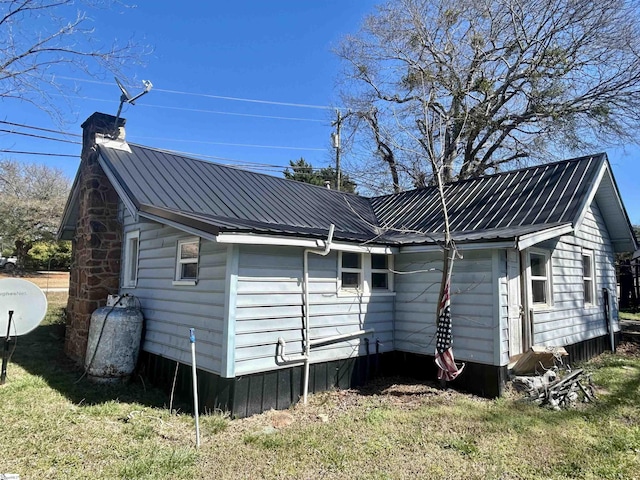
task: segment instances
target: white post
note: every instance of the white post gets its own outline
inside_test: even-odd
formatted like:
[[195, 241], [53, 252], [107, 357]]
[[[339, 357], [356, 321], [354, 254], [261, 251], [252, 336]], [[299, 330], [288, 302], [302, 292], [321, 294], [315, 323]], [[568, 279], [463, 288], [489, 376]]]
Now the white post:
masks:
[[196, 436], [196, 447], [199, 448], [200, 446], [200, 438], [199, 419], [198, 398], [197, 379], [196, 366], [195, 343], [195, 329], [191, 327], [190, 332], [191, 353], [192, 359], [192, 373], [193, 387], [194, 409], [195, 416]]

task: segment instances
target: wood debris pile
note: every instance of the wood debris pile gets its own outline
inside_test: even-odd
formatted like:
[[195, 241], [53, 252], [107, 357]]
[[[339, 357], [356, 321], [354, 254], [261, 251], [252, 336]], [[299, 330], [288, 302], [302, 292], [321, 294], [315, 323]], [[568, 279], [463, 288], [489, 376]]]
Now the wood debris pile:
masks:
[[568, 369], [567, 373], [559, 379], [559, 369], [555, 367], [546, 371], [543, 375], [514, 377], [512, 382], [515, 389], [526, 394], [528, 399], [556, 410], [575, 407], [578, 402], [594, 402], [595, 398], [594, 388], [590, 377], [581, 368], [573, 371]]
[[533, 346], [529, 351], [522, 355], [510, 371], [514, 376], [511, 383], [518, 392], [525, 393], [528, 399], [556, 410], [562, 408], [574, 407], [579, 401], [592, 403], [595, 399], [594, 389], [590, 377], [582, 369], [572, 370], [568, 365], [564, 365], [563, 357], [569, 356], [563, 347]]

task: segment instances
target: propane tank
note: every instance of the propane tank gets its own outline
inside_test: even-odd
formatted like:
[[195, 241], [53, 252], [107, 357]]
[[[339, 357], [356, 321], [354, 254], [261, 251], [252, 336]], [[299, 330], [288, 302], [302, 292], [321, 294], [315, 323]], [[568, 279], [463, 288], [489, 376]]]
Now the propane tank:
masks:
[[101, 383], [112, 383], [126, 380], [132, 373], [136, 366], [139, 353], [143, 321], [142, 311], [137, 307], [133, 296], [108, 295], [107, 305], [94, 311], [91, 317], [85, 361], [85, 370], [90, 380]]

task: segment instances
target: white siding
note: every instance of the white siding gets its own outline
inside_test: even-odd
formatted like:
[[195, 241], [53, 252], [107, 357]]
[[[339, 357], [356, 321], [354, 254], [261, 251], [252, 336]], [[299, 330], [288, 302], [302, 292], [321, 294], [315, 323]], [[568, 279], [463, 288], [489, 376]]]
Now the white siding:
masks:
[[[464, 258], [455, 260], [452, 282], [451, 314], [452, 318], [453, 349], [456, 360], [477, 362], [491, 365], [495, 364], [497, 356], [494, 352], [497, 336], [504, 337], [504, 327], [496, 317], [496, 304], [499, 300], [494, 277], [499, 272], [493, 272], [494, 264], [493, 253], [489, 251], [464, 252]], [[396, 275], [396, 325], [395, 346], [396, 350], [421, 354], [434, 355], [435, 349], [436, 315], [436, 306], [442, 275], [442, 253], [410, 253], [396, 255], [396, 270], [404, 272], [417, 272], [412, 274]]]
[[171, 227], [148, 221], [135, 223], [130, 215], [124, 214], [125, 232], [140, 229], [138, 279], [136, 288], [121, 288], [121, 292], [136, 296], [140, 302], [145, 320], [145, 340], [143, 346], [145, 351], [190, 364], [189, 328], [196, 328], [198, 367], [217, 374], [221, 374], [221, 357], [223, 353], [223, 326], [225, 306], [225, 279], [228, 247], [201, 239], [198, 279], [197, 285], [173, 285], [178, 240], [191, 236]]
[[[538, 311], [534, 313], [534, 344], [555, 346], [568, 345], [604, 335], [607, 331], [603, 307], [603, 288], [609, 288], [613, 317], [617, 325], [618, 316], [617, 312], [616, 285], [614, 265], [614, 254], [604, 221], [596, 203], [592, 203], [587, 212], [580, 228], [576, 235], [565, 235], [558, 240], [552, 253], [552, 265], [553, 305], [546, 311]], [[596, 304], [591, 306], [584, 306], [582, 267], [582, 248], [593, 250], [596, 270]]]
[[[302, 353], [303, 336], [303, 249], [295, 247], [240, 246], [235, 317], [236, 348], [235, 352], [235, 374], [240, 375], [290, 366], [276, 363], [276, 347], [279, 336], [287, 342], [286, 350], [287, 356]], [[367, 336], [371, 341], [371, 353], [375, 353], [375, 340], [379, 339], [383, 344], [381, 351], [393, 351], [393, 295], [373, 295], [369, 297], [342, 296], [337, 294], [337, 252], [332, 252], [325, 257], [309, 254], [310, 282], [310, 337], [315, 339], [373, 328], [375, 333]], [[365, 354], [365, 338], [357, 338], [312, 349], [311, 358], [312, 363], [341, 359]]]

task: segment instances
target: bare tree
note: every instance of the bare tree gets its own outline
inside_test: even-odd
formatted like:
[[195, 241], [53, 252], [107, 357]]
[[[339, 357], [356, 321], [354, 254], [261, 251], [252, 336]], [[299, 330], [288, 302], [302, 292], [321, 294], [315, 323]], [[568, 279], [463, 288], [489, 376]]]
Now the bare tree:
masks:
[[30, 164], [9, 160], [1, 160], [0, 165], [0, 237], [5, 241], [12, 241], [15, 246], [15, 252], [18, 259], [18, 270], [24, 269], [24, 259], [35, 241], [53, 241], [59, 225], [69, 190], [69, 179], [65, 177], [61, 170], [38, 164]]
[[[77, 10], [73, 0], [0, 0], [0, 99], [15, 99], [30, 102], [55, 117], [61, 117], [60, 101], [51, 95], [65, 90], [56, 78], [57, 75], [78, 71], [91, 76], [102, 75], [107, 72], [122, 73], [124, 67], [139, 63], [146, 50], [129, 40], [119, 45], [114, 39], [105, 44], [96, 37], [89, 17], [85, 11]], [[122, 6], [120, 2], [105, 0], [83, 2], [87, 9], [111, 8], [114, 4]]]
[[468, 178], [551, 157], [553, 153], [568, 151], [572, 153], [605, 146], [637, 141], [640, 121], [640, 17], [636, 3], [630, 0], [469, 0], [393, 0], [379, 7], [376, 13], [368, 17], [357, 34], [346, 37], [337, 51], [345, 66], [341, 81], [343, 103], [368, 121], [353, 123], [387, 172], [387, 189], [397, 189], [395, 175], [399, 172], [404, 185], [420, 186], [434, 182], [433, 162], [441, 164], [441, 181]]

